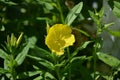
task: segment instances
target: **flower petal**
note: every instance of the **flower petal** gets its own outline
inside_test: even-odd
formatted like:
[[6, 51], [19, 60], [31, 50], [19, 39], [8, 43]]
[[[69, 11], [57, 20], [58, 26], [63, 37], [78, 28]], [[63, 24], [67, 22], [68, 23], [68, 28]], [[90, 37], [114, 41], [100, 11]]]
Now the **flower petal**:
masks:
[[70, 37], [66, 38], [65, 39], [65, 43], [66, 41], [65, 47], [72, 46], [75, 41], [75, 39], [74, 35], [71, 34]]
[[72, 31], [70, 27], [66, 25], [60, 24], [56, 24], [54, 25], [50, 28], [47, 37], [46, 35], [45, 43], [51, 51], [57, 53], [55, 54], [60, 55], [64, 54], [64, 48], [69, 46], [73, 45], [74, 41], [75, 43], [75, 38], [73, 34], [71, 34]]

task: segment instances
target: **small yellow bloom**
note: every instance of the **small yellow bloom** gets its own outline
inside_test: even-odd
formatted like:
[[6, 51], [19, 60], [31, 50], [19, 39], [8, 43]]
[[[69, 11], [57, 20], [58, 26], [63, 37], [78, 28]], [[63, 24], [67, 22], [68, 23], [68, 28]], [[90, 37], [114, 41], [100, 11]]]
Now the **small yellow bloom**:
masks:
[[64, 48], [69, 46], [73, 45], [74, 41], [75, 43], [75, 38], [73, 34], [71, 34], [72, 31], [70, 27], [66, 25], [60, 24], [56, 24], [54, 25], [50, 28], [47, 37], [46, 35], [45, 43], [49, 48], [52, 52], [56, 53], [56, 55], [60, 55], [64, 54]]

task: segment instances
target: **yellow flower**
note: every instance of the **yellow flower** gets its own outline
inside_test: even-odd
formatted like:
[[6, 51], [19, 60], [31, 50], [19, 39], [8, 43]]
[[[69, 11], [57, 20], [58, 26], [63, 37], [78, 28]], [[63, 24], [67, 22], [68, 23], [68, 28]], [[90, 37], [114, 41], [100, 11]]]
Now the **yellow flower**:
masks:
[[54, 25], [49, 29], [48, 34], [46, 37], [45, 42], [45, 43], [52, 52], [56, 53], [56, 55], [60, 55], [64, 54], [64, 48], [69, 46], [73, 45], [74, 41], [75, 43], [75, 38], [73, 34], [71, 34], [72, 31], [70, 27], [66, 25], [60, 24], [56, 24]]

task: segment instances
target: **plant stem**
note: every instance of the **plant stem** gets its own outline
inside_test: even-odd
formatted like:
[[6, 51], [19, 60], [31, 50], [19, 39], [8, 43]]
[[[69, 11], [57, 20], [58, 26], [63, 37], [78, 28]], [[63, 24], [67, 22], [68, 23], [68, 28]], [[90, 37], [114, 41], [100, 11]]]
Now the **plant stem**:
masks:
[[16, 75], [15, 66], [14, 68], [15, 64], [14, 55], [11, 55], [10, 65], [11, 77], [12, 77], [11, 80], [16, 80]]
[[97, 57], [96, 53], [98, 52], [100, 48], [99, 45], [100, 45], [99, 36], [101, 34], [102, 30], [101, 21], [99, 21], [97, 25], [98, 27], [96, 35], [94, 47], [93, 58], [94, 64], [93, 62], [94, 66], [93, 64], [94, 72], [94, 80], [95, 80], [96, 76], [96, 68], [97, 62], [96, 64]]
[[61, 7], [60, 2], [61, 1], [57, 0], [57, 4], [59, 12], [60, 12], [61, 22], [64, 23], [64, 17], [63, 12]]
[[16, 76], [15, 69], [11, 69], [13, 70], [12, 73], [12, 79], [10, 80], [16, 80]]
[[69, 66], [69, 73], [68, 71], [69, 76], [69, 80], [71, 80], [71, 70], [70, 59], [70, 54], [69, 47], [67, 47], [67, 51], [69, 64], [70, 68]]
[[60, 67], [55, 65], [59, 64], [57, 57], [59, 57], [53, 53], [52, 53], [54, 61], [55, 71], [57, 75], [56, 79], [59, 80], [61, 80], [60, 71]]
[[93, 55], [93, 60], [94, 64], [93, 62], [94, 74], [94, 80], [95, 80], [96, 72], [96, 53], [97, 51], [96, 42], [95, 40], [95, 45]]
[[60, 73], [59, 69], [60, 70], [58, 66], [56, 70], [56, 71], [58, 79], [59, 80], [61, 80], [61, 77], [59, 73]]

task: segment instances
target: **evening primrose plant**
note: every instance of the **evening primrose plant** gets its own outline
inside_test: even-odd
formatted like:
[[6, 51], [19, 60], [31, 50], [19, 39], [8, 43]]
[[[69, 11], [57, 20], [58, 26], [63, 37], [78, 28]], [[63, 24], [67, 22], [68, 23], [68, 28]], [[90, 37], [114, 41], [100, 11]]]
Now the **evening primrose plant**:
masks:
[[10, 37], [8, 34], [7, 39], [8, 40], [4, 43], [7, 45], [3, 45], [3, 48], [5, 49], [0, 49], [0, 59], [1, 57], [4, 61], [4, 66], [2, 67], [0, 67], [0, 73], [2, 76], [0, 78], [2, 80], [7, 80], [7, 79], [11, 80], [15, 80], [19, 79], [18, 71], [15, 69], [18, 67], [23, 63], [28, 53], [30, 47], [31, 48], [34, 44], [35, 39], [34, 37], [29, 39], [27, 44], [23, 47], [23, 45], [20, 45], [22, 40], [23, 35], [23, 31], [17, 39], [13, 33], [12, 33]]
[[[115, 32], [111, 30], [109, 30], [109, 26], [114, 25], [114, 22], [106, 24], [102, 22], [102, 18], [103, 18], [105, 10], [103, 6], [100, 10], [94, 10], [92, 11], [88, 10], [89, 19], [91, 19], [92, 23], [96, 25], [92, 25], [89, 27], [91, 28], [94, 26], [96, 27], [96, 30], [94, 34], [89, 34], [89, 31], [87, 31], [83, 28], [84, 26], [88, 27], [90, 26], [82, 25], [77, 23], [81, 27], [74, 25], [75, 21], [82, 22], [83, 19], [83, 23], [84, 25], [84, 19], [86, 20], [82, 14], [81, 12], [83, 9], [83, 2], [77, 3], [74, 7], [69, 9], [69, 13], [65, 16], [63, 12], [61, 4], [60, 5], [61, 0], [35, 0], [38, 3], [44, 5], [47, 9], [47, 13], [50, 12], [57, 18], [57, 16], [59, 16], [58, 20], [52, 21], [48, 19], [44, 19], [46, 20], [46, 26], [42, 26], [46, 29], [46, 33], [42, 36], [45, 36], [43, 40], [40, 35], [34, 36], [32, 37], [25, 35], [27, 34], [22, 32], [18, 37], [18, 39], [14, 34], [8, 35], [5, 44], [2, 44], [2, 48], [0, 50], [0, 59], [2, 59], [2, 66], [0, 66], [0, 80], [117, 80], [115, 76], [119, 74], [120, 70], [120, 60], [112, 56], [108, 55], [110, 53], [104, 53], [101, 51], [103, 39], [102, 40], [101, 34], [104, 30], [107, 31], [113, 35], [118, 37], [120, 36], [119, 32]], [[118, 9], [120, 10], [120, 3], [119, 3], [115, 1], [115, 5], [114, 10], [116, 14], [116, 15], [120, 17]], [[58, 13], [56, 14], [51, 12], [54, 8], [57, 9]], [[40, 36], [40, 39], [44, 42], [39, 44], [40, 40], [35, 37]], [[65, 0], [67, 1], [70, 6], [69, 1], [70, 0]], [[40, 33], [44, 32], [41, 29]], [[87, 38], [88, 39], [83, 39], [83, 38]], [[33, 25], [31, 22], [31, 26]], [[74, 44], [78, 44], [77, 46]], [[34, 1], [32, 2], [35, 3]], [[61, 15], [56, 15], [59, 14]]]

